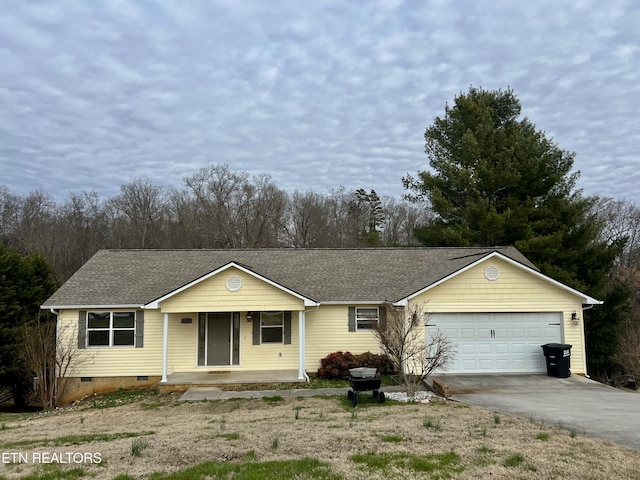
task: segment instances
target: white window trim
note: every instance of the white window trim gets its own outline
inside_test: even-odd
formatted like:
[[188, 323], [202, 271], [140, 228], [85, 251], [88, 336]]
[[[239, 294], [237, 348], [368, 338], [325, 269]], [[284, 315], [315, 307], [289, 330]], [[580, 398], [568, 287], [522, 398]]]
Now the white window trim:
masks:
[[[136, 328], [137, 316], [135, 311], [111, 311], [107, 312], [103, 311], [87, 311], [86, 318], [86, 330], [85, 345], [87, 349], [100, 348], [136, 348]], [[93, 313], [101, 313], [99, 314], [109, 313], [109, 328], [93, 328], [89, 327], [89, 315]], [[133, 327], [114, 327], [114, 313], [129, 313], [133, 314], [134, 322]], [[133, 332], [133, 343], [129, 345], [114, 345], [114, 331], [129, 331]], [[102, 331], [109, 331], [109, 345], [90, 345], [89, 341], [90, 337], [90, 332], [99, 332]]]
[[[263, 312], [260, 312], [260, 345], [284, 345], [284, 331], [285, 325], [284, 316], [284, 312], [274, 312], [267, 311]], [[263, 342], [262, 333], [263, 335], [263, 329], [275, 329], [277, 328], [281, 330], [281, 342]], [[262, 314], [267, 314], [274, 317], [279, 313], [281, 320], [281, 325], [270, 325], [264, 326], [262, 322]]]
[[371, 310], [375, 309], [377, 313], [375, 321], [379, 326], [380, 316], [380, 311], [379, 307], [355, 307], [355, 317], [356, 331], [371, 331], [375, 328], [361, 328], [359, 325], [359, 321], [369, 320], [369, 318], [363, 318], [359, 317], [359, 310]]

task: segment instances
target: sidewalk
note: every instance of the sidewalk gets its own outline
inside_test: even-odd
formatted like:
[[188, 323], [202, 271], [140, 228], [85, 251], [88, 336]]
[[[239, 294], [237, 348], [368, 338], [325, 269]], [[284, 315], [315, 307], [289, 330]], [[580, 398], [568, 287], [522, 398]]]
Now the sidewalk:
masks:
[[228, 391], [213, 387], [192, 387], [183, 394], [178, 401], [183, 402], [189, 402], [236, 399], [251, 399], [280, 396], [284, 398], [297, 397], [328, 396], [338, 396], [342, 395], [346, 396], [349, 388], [332, 388], [310, 389], [276, 390], [258, 390]]

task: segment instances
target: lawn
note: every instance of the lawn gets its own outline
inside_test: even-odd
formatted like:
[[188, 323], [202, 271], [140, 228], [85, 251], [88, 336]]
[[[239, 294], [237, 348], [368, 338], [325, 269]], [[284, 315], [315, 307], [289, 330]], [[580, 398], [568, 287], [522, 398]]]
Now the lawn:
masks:
[[178, 403], [178, 396], [136, 392], [90, 398], [67, 409], [30, 415], [1, 414], [0, 423], [0, 478], [44, 480], [89, 478], [106, 479], [262, 479], [266, 478], [348, 480], [431, 478], [438, 479], [589, 479], [636, 478], [640, 469], [640, 452], [591, 438], [571, 426], [547, 425], [533, 419], [500, 415], [481, 409], [443, 400], [425, 404], [375, 403], [365, 394], [354, 410], [345, 397], [270, 398], [262, 400], [234, 400], [194, 403]]

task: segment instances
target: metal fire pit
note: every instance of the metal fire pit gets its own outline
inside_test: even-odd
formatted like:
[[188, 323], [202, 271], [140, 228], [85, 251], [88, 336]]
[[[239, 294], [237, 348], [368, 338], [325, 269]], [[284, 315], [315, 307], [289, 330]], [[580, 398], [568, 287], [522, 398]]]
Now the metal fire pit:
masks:
[[358, 393], [364, 391], [373, 391], [373, 397], [380, 403], [385, 403], [385, 397], [384, 393], [378, 389], [380, 389], [382, 378], [373, 376], [365, 377], [359, 377], [349, 376], [345, 377], [350, 383], [351, 389], [347, 393], [348, 398], [352, 404], [353, 407], [356, 407], [358, 403]]

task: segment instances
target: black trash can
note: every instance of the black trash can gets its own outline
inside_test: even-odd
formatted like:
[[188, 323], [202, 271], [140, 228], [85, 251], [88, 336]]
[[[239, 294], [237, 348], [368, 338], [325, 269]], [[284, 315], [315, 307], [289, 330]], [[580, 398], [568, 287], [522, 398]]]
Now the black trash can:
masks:
[[572, 345], [555, 343], [550, 343], [541, 346], [546, 357], [547, 375], [560, 378], [566, 378], [570, 376], [570, 358]]

